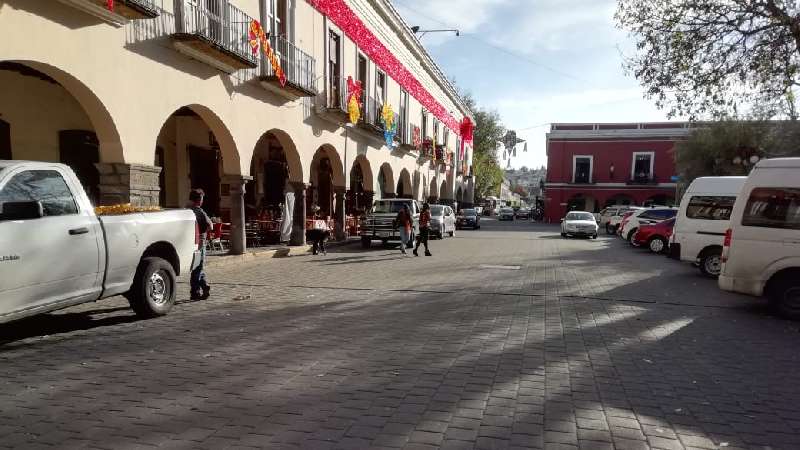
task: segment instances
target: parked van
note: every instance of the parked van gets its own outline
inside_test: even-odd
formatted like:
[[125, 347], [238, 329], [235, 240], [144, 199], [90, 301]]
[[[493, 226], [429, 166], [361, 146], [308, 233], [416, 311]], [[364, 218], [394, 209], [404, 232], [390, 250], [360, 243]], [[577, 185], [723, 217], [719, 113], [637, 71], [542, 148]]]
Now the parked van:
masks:
[[669, 246], [669, 257], [696, 264], [704, 275], [714, 278], [720, 275], [722, 249], [725, 233], [729, 226], [729, 220], [736, 199], [745, 183], [747, 177], [704, 177], [693, 180], [682, 198], [671, 240]]
[[755, 296], [766, 295], [780, 314], [794, 318], [800, 318], [800, 158], [780, 158], [761, 161], [754, 167], [734, 205], [730, 220], [730, 227], [725, 234], [722, 258], [722, 269], [718, 283], [723, 290], [739, 292]]

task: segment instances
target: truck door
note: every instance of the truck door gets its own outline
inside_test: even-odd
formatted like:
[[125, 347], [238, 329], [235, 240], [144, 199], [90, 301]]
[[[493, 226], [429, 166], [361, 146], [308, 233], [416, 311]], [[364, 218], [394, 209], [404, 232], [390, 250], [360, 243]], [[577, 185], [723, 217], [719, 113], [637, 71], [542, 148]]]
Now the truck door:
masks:
[[81, 186], [69, 186], [60, 170], [52, 169], [23, 170], [9, 177], [7, 182], [0, 186], [0, 212], [5, 202], [41, 201], [43, 207], [44, 217], [27, 220], [5, 220], [0, 213], [0, 316], [10, 313], [62, 302], [83, 301], [99, 294], [100, 287], [98, 282], [100, 258], [98, 239], [101, 232], [97, 219], [89, 212], [80, 210], [73, 192]]

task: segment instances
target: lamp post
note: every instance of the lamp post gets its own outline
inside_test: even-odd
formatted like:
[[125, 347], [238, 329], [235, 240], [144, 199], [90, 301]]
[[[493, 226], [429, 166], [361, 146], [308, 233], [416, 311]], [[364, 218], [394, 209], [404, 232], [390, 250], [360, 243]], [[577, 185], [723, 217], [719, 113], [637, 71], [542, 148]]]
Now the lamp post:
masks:
[[419, 39], [425, 36], [424, 35], [428, 33], [447, 32], [454, 32], [457, 37], [460, 36], [460, 31], [457, 29], [441, 29], [421, 30], [420, 26], [413, 26], [409, 29], [416, 35], [419, 34]]

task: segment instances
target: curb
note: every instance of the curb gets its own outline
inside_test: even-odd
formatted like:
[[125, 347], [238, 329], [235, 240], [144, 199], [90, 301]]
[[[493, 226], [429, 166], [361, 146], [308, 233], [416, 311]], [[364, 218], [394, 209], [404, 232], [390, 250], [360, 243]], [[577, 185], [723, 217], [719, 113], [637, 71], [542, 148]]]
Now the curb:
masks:
[[[223, 255], [207, 256], [205, 264], [205, 267], [210, 268], [221, 267], [248, 262], [256, 259], [267, 258], [282, 258], [305, 255], [311, 252], [311, 245], [304, 245], [302, 246], [292, 246], [280, 247], [268, 250], [252, 251], [248, 251], [241, 255]], [[347, 240], [343, 241], [328, 242], [325, 247], [332, 248], [345, 246], [361, 242], [359, 240]]]

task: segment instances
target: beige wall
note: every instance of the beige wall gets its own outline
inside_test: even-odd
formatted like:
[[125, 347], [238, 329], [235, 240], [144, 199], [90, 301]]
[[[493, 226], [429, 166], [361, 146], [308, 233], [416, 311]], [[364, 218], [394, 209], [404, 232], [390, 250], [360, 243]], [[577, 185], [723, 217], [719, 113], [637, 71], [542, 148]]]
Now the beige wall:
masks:
[[91, 123], [81, 107], [67, 91], [59, 85], [30, 76], [22, 76], [15, 72], [7, 71], [0, 71], [0, 84], [2, 91], [0, 98], [0, 118], [10, 124], [12, 157], [19, 159], [28, 159], [55, 162], [59, 162], [59, 131], [72, 129], [93, 130]]
[[[21, 158], [52, 159], [57, 137], [51, 131], [57, 128], [94, 128], [100, 140], [101, 161], [152, 165], [157, 142], [167, 150], [166, 172], [176, 176], [168, 181], [168, 204], [182, 205], [189, 186], [185, 144], [197, 139], [207, 143], [207, 134], [197, 130], [207, 127], [214, 132], [221, 147], [225, 174], [250, 174], [251, 160], [258, 139], [269, 130], [281, 130], [289, 141], [284, 145], [302, 181], [309, 182], [312, 161], [318, 148], [329, 145], [344, 168], [340, 178], [347, 177], [357, 155], [366, 155], [375, 185], [379, 168], [386, 162], [391, 166], [395, 183], [403, 169], [439, 183], [447, 178], [442, 170], [419, 165], [416, 155], [388, 150], [379, 138], [354, 131], [346, 132], [343, 126], [320, 117], [311, 98], [290, 101], [267, 90], [253, 80], [254, 70], [227, 74], [176, 51], [169, 40], [170, 14], [115, 27], [75, 8], [55, 1], [6, 0], [0, 4], [0, 60], [23, 62], [55, 78], [73, 96], [72, 100], [55, 86], [49, 89], [15, 89], [18, 84], [32, 81], [11, 73], [0, 70], [0, 104], [0, 114], [12, 124], [12, 140], [24, 135]], [[365, 22], [402, 59], [432, 93], [460, 120], [461, 112], [434, 78], [414, 60], [412, 52], [404, 47], [401, 37], [379, 21], [381, 16], [369, 12], [368, 1], [350, 0], [351, 6], [363, 16]], [[318, 89], [324, 89], [325, 46], [327, 42], [326, 19], [303, 0], [295, 0], [295, 41], [301, 49], [317, 59]], [[171, 114], [182, 106], [190, 106], [205, 120], [197, 127], [177, 122], [196, 119], [169, 120]], [[343, 57], [345, 76], [355, 73], [356, 46], [345, 38]], [[260, 17], [259, 0], [235, 0], [231, 2], [255, 18]], [[389, 100], [398, 111], [400, 86], [391, 80], [388, 86]], [[420, 104], [411, 98], [410, 122], [419, 126]], [[23, 120], [29, 116], [47, 117], [47, 121]], [[455, 151], [455, 133], [451, 133], [449, 147]], [[375, 64], [370, 64], [370, 77], [374, 77]], [[170, 11], [172, 1], [164, 1]], [[418, 189], [420, 199], [425, 188]]]

